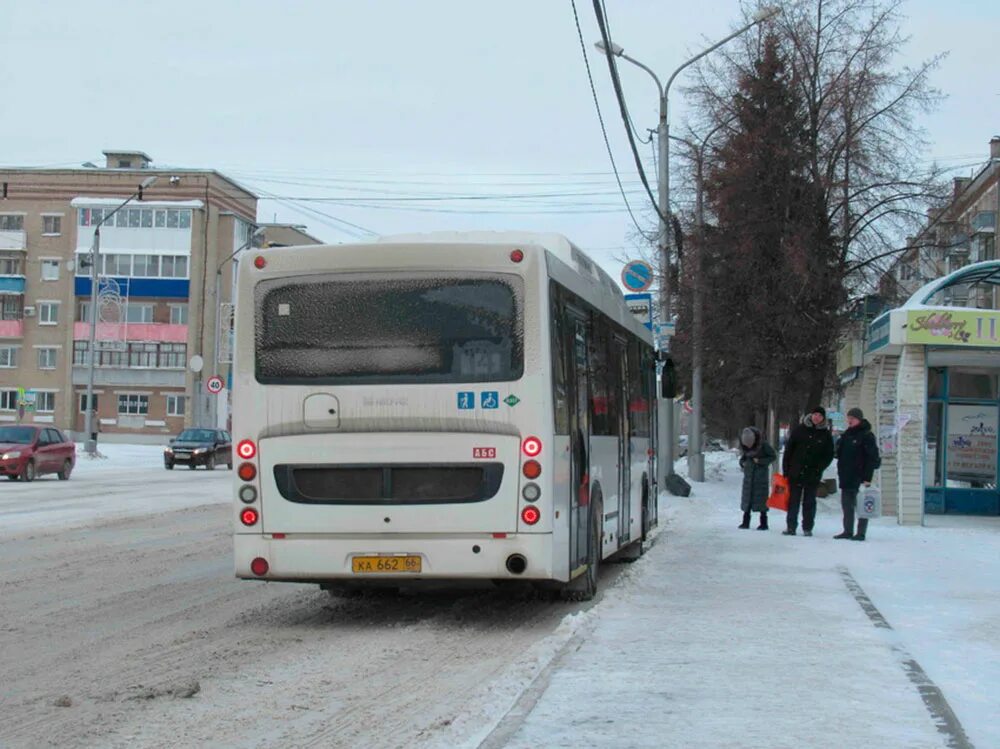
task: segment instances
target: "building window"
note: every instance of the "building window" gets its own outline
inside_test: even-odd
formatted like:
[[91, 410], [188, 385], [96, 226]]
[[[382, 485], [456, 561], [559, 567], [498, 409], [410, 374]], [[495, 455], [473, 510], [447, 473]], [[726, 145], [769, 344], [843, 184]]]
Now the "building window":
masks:
[[36, 413], [53, 413], [55, 409], [56, 393], [52, 392], [36, 392], [36, 398], [35, 407]]
[[24, 216], [19, 214], [15, 215], [11, 214], [0, 214], [0, 230], [7, 231], [23, 231]]
[[0, 347], [0, 368], [17, 368], [18, 347], [6, 346], [8, 347]]
[[0, 255], [0, 275], [23, 275], [22, 269], [23, 257], [20, 253], [4, 254]]
[[41, 270], [42, 268], [41, 280], [46, 281], [58, 281], [60, 276], [60, 261], [57, 259], [41, 259]]
[[[188, 260], [187, 256], [167, 256], [161, 257], [156, 255], [107, 253], [101, 255], [99, 262], [99, 274], [118, 277], [167, 278], [187, 278]], [[89, 253], [77, 253], [76, 275], [80, 277], [91, 277], [91, 268], [88, 263]]]
[[37, 348], [38, 364], [38, 368], [42, 370], [51, 370], [56, 369], [57, 363], [57, 349], [53, 347]]
[[60, 303], [55, 301], [38, 302], [39, 323], [42, 325], [58, 325], [59, 309]]
[[175, 325], [184, 325], [188, 324], [188, 304], [174, 304], [170, 306], [170, 324]]
[[185, 415], [185, 406], [186, 400], [185, 396], [179, 395], [166, 395], [167, 409], [167, 416], [182, 417]]
[[118, 397], [118, 413], [121, 415], [148, 415], [148, 410], [149, 396], [136, 394], [120, 394]]
[[23, 319], [23, 297], [19, 295], [2, 295], [2, 307], [0, 307], [0, 316], [4, 320], [19, 320]]
[[160, 368], [183, 369], [186, 367], [186, 344], [180, 343], [168, 344], [170, 343], [161, 344], [159, 363]]
[[118, 159], [118, 168], [125, 169], [129, 169], [133, 166], [131, 160]]
[[90, 322], [90, 301], [83, 301], [78, 303], [78, 314], [77, 321], [82, 322]]
[[18, 408], [18, 390], [2, 390], [0, 393], [0, 411], [16, 411]]
[[61, 216], [55, 215], [43, 215], [43, 234], [51, 236], [61, 235]]
[[[86, 392], [80, 395], [79, 403], [80, 413], [86, 413], [87, 407], [87, 397]], [[99, 395], [94, 393], [93, 398], [93, 404], [95, 412], [99, 406]]]
[[128, 303], [125, 307], [125, 322], [130, 323], [153, 323], [153, 304]]

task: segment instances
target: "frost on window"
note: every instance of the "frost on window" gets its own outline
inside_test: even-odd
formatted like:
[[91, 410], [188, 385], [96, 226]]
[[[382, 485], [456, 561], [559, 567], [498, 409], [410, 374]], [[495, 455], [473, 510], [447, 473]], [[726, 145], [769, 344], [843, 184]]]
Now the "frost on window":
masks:
[[522, 372], [521, 280], [499, 275], [402, 277], [390, 275], [346, 274], [303, 279], [263, 281], [256, 290], [256, 329], [257, 379], [264, 383], [496, 382], [518, 379]]

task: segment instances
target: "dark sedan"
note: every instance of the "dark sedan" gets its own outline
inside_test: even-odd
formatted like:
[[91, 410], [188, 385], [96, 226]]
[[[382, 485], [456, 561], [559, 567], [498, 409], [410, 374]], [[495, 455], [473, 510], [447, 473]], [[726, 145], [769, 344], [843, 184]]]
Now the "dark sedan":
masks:
[[203, 465], [207, 470], [214, 470], [217, 465], [224, 464], [231, 470], [233, 464], [231, 436], [225, 430], [205, 428], [191, 428], [183, 431], [175, 438], [170, 441], [164, 452], [164, 463], [167, 470], [172, 470], [175, 465], [187, 465], [191, 470]]

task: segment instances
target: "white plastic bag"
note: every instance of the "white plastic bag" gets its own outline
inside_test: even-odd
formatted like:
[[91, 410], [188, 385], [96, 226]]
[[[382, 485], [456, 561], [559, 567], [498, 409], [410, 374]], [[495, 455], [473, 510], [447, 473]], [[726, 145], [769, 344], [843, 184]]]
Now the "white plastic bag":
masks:
[[863, 487], [858, 494], [856, 504], [856, 513], [858, 518], [863, 518], [868, 519], [880, 517], [882, 513], [881, 504], [881, 493], [879, 488], [875, 486]]

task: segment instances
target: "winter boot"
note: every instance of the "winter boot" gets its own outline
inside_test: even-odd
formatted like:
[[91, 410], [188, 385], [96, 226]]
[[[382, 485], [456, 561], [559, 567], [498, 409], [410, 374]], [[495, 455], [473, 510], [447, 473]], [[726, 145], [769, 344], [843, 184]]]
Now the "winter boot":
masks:
[[769, 530], [768, 521], [768, 517], [766, 512], [762, 512], [760, 515], [760, 523], [757, 527], [757, 530]]
[[738, 527], [741, 529], [747, 529], [750, 527], [751, 513], [749, 512], [743, 512], [743, 518], [742, 522]]
[[782, 530], [782, 535], [791, 536], [795, 536], [796, 534], [796, 530], [794, 529], [787, 529], [783, 531]]
[[853, 534], [849, 531], [845, 531], [833, 537], [834, 539], [843, 540], [849, 540], [853, 538]]

